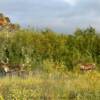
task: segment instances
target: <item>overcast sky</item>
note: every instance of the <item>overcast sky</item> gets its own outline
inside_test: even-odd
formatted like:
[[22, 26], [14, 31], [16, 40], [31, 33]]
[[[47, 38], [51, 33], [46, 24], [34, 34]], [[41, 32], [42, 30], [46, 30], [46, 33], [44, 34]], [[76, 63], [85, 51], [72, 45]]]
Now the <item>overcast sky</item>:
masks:
[[90, 25], [94, 27], [99, 31], [100, 31], [100, 27], [99, 29], [100, 23], [100, 0], [0, 0], [0, 12], [6, 14], [4, 15], [9, 16], [13, 23], [18, 23], [22, 25], [22, 26], [26, 26], [30, 25], [38, 28], [42, 28], [47, 27], [52, 29], [55, 31], [61, 32], [72, 33], [75, 29], [79, 27], [84, 28], [89, 26]]

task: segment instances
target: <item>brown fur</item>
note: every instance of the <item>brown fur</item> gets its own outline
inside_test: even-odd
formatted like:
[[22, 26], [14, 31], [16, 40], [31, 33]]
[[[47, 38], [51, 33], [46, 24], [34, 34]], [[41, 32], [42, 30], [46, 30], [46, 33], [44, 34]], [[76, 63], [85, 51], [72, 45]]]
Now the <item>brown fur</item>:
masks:
[[[20, 77], [25, 78], [30, 74], [26, 71], [21, 69], [24, 65], [16, 64], [9, 64], [2, 62], [0, 62], [0, 68], [4, 70], [5, 71], [5, 75], [11, 77], [16, 76]], [[6, 72], [5, 68], [8, 69]]]
[[96, 65], [95, 67], [95, 64], [81, 64], [80, 66], [80, 70], [86, 71], [95, 69]]

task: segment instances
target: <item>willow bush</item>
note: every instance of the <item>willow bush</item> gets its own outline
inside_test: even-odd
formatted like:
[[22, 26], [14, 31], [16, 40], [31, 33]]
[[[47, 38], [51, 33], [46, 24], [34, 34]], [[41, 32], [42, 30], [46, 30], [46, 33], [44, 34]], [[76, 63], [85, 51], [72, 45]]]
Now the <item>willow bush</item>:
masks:
[[14, 31], [10, 31], [4, 30], [0, 31], [0, 62], [2, 59], [2, 61], [14, 64], [24, 64], [26, 65], [26, 69], [30, 69], [31, 70], [37, 68], [39, 68], [39, 66], [43, 66], [44, 61], [48, 59], [50, 62], [51, 60], [55, 63], [62, 63], [63, 61], [63, 65], [66, 66], [66, 70], [72, 70], [80, 63], [91, 63], [93, 62], [97, 64], [98, 70], [100, 67], [100, 37], [99, 33], [96, 32], [94, 28], [91, 27], [84, 30], [80, 29], [78, 29], [73, 33], [75, 34], [61, 34], [54, 32], [50, 30], [39, 31], [28, 29], [22, 29]]

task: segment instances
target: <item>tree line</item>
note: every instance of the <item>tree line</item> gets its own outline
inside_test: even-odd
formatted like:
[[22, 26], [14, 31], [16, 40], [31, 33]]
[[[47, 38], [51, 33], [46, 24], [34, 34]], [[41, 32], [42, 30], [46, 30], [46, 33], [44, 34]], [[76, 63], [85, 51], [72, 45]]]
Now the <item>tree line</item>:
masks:
[[28, 70], [29, 69], [31, 70], [37, 67], [41, 67], [44, 61], [48, 60], [51, 61], [56, 64], [63, 64], [66, 68], [64, 69], [68, 70], [72, 70], [75, 69], [78, 64], [83, 63], [96, 63], [98, 69], [100, 69], [100, 34], [92, 27], [90, 27], [86, 29], [78, 29], [72, 34], [61, 34], [51, 31], [53, 30], [46, 29], [41, 31], [28, 29], [20, 29], [17, 31], [10, 32], [6, 30], [4, 30], [0, 31], [0, 61], [3, 61], [7, 63], [16, 64], [25, 64], [25, 68]]

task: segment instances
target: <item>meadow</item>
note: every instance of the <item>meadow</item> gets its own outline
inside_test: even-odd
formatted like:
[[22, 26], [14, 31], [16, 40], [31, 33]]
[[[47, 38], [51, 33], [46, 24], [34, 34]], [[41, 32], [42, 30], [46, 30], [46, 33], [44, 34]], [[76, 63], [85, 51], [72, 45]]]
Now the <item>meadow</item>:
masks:
[[[15, 69], [13, 65], [14, 64], [20, 64], [20, 65], [24, 64], [24, 68], [22, 65], [21, 70], [25, 70], [29, 72], [33, 72], [33, 74], [31, 74], [25, 78], [14, 76], [16, 77], [0, 77], [0, 100], [100, 100], [100, 37], [99, 33], [93, 28], [91, 27], [84, 30], [80, 29], [78, 29], [72, 34], [61, 34], [51, 31], [53, 30], [47, 29], [42, 30], [26, 29], [19, 29], [10, 31], [5, 29], [1, 30], [0, 33], [0, 62], [2, 61], [8, 64], [11, 64], [10, 68]], [[95, 63], [97, 68], [93, 71], [89, 72], [81, 72], [80, 69], [79, 64], [81, 64], [82, 63]]]
[[29, 76], [28, 78], [24, 79], [23, 79], [19, 77], [11, 77], [13, 78], [5, 77], [0, 79], [0, 100], [100, 100], [100, 73], [93, 71], [95, 72], [80, 74], [74, 73], [74, 74], [70, 72], [67, 72], [66, 75], [61, 73], [56, 72], [54, 73], [49, 74], [45, 73], [38, 74], [34, 74], [34, 76]]

